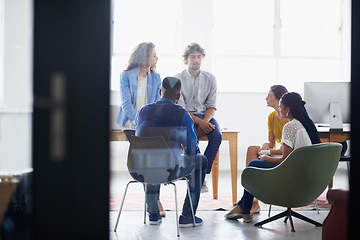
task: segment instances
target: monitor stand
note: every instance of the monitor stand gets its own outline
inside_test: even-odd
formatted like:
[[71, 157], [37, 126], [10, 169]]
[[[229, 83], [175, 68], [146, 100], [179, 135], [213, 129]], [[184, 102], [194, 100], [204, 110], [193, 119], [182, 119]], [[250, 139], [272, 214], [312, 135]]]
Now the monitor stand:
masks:
[[339, 102], [331, 102], [330, 105], [330, 120], [329, 118], [330, 131], [342, 131], [343, 129], [343, 124], [341, 111], [340, 104]]

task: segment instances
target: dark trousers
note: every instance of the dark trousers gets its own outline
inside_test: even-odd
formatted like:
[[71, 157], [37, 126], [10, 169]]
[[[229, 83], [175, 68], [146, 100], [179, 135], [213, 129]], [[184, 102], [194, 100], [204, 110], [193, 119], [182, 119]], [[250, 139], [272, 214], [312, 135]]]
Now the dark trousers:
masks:
[[[195, 215], [197, 209], [200, 197], [201, 188], [205, 177], [208, 163], [206, 157], [203, 155], [199, 154], [195, 156], [190, 156], [182, 155], [181, 161], [185, 163], [183, 168], [182, 166], [178, 174], [174, 175], [174, 179], [190, 174], [191, 176], [189, 183], [193, 209]], [[157, 202], [159, 199], [159, 195], [160, 185], [156, 184], [146, 184], [146, 200], [148, 212], [158, 212], [159, 210]], [[187, 192], [182, 211], [182, 216], [191, 216], [191, 207], [189, 197]]]
[[[206, 135], [208, 139], [208, 144], [204, 154], [208, 159], [207, 174], [211, 173], [212, 165], [219, 149], [220, 145], [222, 141], [222, 134], [220, 130], [220, 127], [217, 121], [213, 118], [210, 121], [211, 124], [215, 125], [215, 129], [208, 134], [206, 134]], [[198, 125], [193, 126], [198, 137], [198, 133], [197, 131]], [[202, 119], [204, 118], [204, 115], [194, 115]]]
[[[249, 214], [253, 203], [253, 200], [254, 196], [246, 190], [244, 188], [244, 192], [242, 197], [238, 204], [242, 209], [242, 213], [247, 214]], [[254, 160], [250, 162], [248, 166], [262, 168], [272, 168], [278, 165], [279, 164], [264, 161], [260, 160]]]
[[128, 130], [123, 130], [129, 142], [130, 142], [131, 138], [131, 136], [135, 135], [135, 130], [127, 129]]

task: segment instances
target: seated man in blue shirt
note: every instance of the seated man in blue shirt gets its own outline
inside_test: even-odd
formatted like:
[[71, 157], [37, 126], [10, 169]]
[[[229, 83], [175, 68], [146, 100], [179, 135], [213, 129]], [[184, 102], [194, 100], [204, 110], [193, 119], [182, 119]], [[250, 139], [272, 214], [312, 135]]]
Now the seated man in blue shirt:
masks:
[[[197, 141], [197, 137], [194, 130], [194, 123], [189, 113], [183, 108], [177, 104], [181, 94], [181, 81], [174, 77], [168, 77], [163, 80], [161, 90], [162, 98], [156, 102], [145, 106], [137, 113], [135, 121], [136, 129], [135, 135], [141, 137], [145, 137], [162, 136], [179, 164], [180, 168], [175, 177], [184, 176], [191, 173], [191, 178], [189, 182], [193, 208], [195, 215], [199, 200], [201, 188], [207, 171], [207, 158], [199, 153]], [[160, 185], [147, 184], [146, 201], [149, 214], [149, 220], [150, 224], [158, 224], [161, 220], [158, 205]], [[179, 227], [189, 227], [193, 226], [193, 222], [190, 203], [188, 195], [186, 195], [181, 215], [179, 219]], [[202, 218], [195, 217], [196, 226], [202, 225]]]

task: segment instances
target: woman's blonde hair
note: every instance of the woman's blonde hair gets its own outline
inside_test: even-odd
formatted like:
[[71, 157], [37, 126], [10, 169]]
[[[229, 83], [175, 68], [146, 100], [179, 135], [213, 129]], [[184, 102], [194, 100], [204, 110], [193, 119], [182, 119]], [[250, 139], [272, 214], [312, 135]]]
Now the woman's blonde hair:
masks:
[[152, 42], [142, 42], [144, 43], [140, 43], [134, 50], [129, 59], [127, 69], [126, 67], [125, 72], [138, 67], [149, 67], [151, 54], [155, 46]]

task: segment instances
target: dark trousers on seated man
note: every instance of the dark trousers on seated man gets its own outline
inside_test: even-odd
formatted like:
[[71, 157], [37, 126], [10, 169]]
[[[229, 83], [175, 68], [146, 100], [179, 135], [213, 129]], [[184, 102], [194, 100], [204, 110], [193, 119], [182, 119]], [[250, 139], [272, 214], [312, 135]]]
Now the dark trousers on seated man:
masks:
[[[200, 153], [194, 128], [194, 123], [190, 115], [185, 109], [180, 106], [175, 104], [173, 99], [164, 97], [155, 103], [147, 105], [137, 112], [136, 121], [136, 136], [145, 137], [162, 136], [176, 161], [179, 166], [178, 171], [174, 176], [174, 179], [191, 173], [190, 185], [190, 189], [194, 213], [196, 211], [199, 200], [201, 188], [207, 171], [208, 163], [207, 158]], [[158, 224], [161, 220], [157, 203], [159, 199], [159, 185], [147, 185], [146, 200], [148, 206], [149, 218], [150, 224]], [[179, 223], [180, 227], [191, 227], [193, 222], [192, 218], [190, 200], [187, 194], [183, 207], [182, 215], [179, 219]], [[195, 216], [196, 225], [202, 225], [202, 219]]]
[[[191, 176], [189, 181], [191, 197], [192, 203], [192, 207], [190, 204], [190, 200], [187, 192], [186, 196], [185, 201], [183, 205], [182, 214], [184, 216], [192, 216], [191, 207], [194, 209], [194, 215], [196, 214], [196, 210], [198, 205], [202, 185], [206, 174], [207, 166], [207, 160], [205, 156], [199, 154], [194, 156], [190, 156], [182, 155], [181, 160], [183, 167], [180, 167], [178, 173], [174, 175], [173, 179], [174, 179], [190, 174]], [[159, 198], [160, 185], [147, 184], [146, 189], [146, 200], [148, 212], [158, 212], [159, 210], [157, 202]]]

